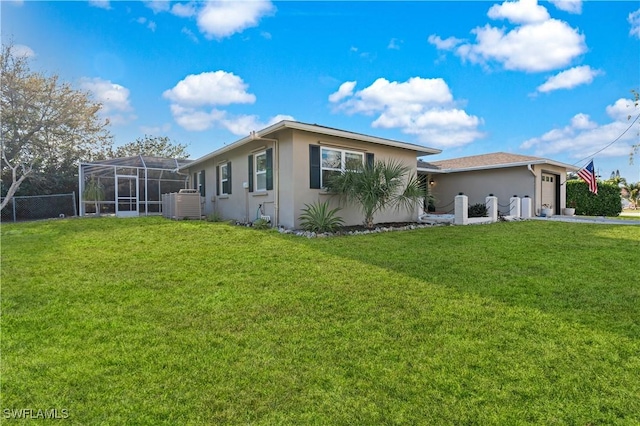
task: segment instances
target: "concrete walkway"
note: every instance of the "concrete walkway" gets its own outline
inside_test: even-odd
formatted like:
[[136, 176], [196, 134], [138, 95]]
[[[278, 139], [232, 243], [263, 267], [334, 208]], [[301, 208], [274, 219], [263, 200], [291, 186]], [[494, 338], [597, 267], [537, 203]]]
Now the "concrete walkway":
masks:
[[640, 216], [636, 219], [620, 219], [601, 217], [570, 216], [555, 215], [550, 217], [532, 217], [531, 219], [537, 220], [558, 221], [568, 222], [585, 223], [613, 224], [628, 225], [640, 225]]

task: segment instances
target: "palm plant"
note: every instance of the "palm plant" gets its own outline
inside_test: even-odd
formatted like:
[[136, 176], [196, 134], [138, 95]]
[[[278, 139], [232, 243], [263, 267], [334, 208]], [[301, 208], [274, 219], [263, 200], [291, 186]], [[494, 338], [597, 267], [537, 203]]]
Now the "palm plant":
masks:
[[320, 203], [306, 204], [302, 214], [299, 216], [302, 229], [313, 232], [336, 232], [343, 224], [343, 219], [336, 215], [340, 208], [329, 209], [329, 203], [327, 201]]
[[358, 204], [364, 216], [364, 225], [368, 228], [373, 228], [375, 214], [387, 208], [412, 210], [421, 199], [427, 195], [415, 175], [410, 175], [410, 168], [393, 159], [388, 162], [378, 161], [371, 165], [359, 166], [355, 168], [330, 177], [326, 186], [328, 191], [339, 197], [347, 203]]
[[637, 208], [637, 207], [640, 202], [640, 182], [636, 182], [638, 183], [630, 183], [625, 185], [625, 188], [628, 192], [628, 198], [631, 203]]

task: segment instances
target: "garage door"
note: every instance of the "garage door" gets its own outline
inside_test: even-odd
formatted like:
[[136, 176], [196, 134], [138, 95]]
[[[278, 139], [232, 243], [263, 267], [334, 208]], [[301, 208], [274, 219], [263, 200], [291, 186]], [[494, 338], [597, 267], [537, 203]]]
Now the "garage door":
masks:
[[556, 183], [557, 175], [542, 173], [541, 198], [541, 204], [549, 206], [557, 213], [556, 198], [556, 189], [557, 181]]

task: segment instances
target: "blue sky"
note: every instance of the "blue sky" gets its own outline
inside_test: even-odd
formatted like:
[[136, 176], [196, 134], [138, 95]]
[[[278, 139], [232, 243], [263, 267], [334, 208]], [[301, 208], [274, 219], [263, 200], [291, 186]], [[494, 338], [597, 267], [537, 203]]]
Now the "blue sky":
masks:
[[272, 2], [259, 0], [191, 2], [181, 1], [1, 1], [1, 38], [32, 58], [31, 69], [57, 74], [102, 102], [117, 146], [145, 135], [166, 136], [188, 145], [192, 158], [197, 158], [279, 120], [287, 118], [439, 148], [444, 151], [432, 160], [501, 151], [540, 156], [580, 166], [592, 159], [604, 179], [616, 168], [630, 181], [640, 181], [640, 157], [629, 166], [630, 145], [639, 142], [640, 123], [627, 130], [640, 111], [632, 102], [631, 89], [640, 90], [640, 10], [638, 1], [527, 1], [492, 2], [422, 1], [400, 2], [364, 1]]

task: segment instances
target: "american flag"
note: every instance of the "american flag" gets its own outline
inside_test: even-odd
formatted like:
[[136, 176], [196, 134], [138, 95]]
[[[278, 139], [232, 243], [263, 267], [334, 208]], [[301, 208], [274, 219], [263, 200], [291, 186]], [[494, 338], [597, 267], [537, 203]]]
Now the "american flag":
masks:
[[598, 188], [597, 187], [596, 175], [595, 174], [593, 160], [591, 160], [589, 164], [580, 170], [578, 172], [578, 176], [587, 183], [589, 187], [589, 191], [597, 195]]

